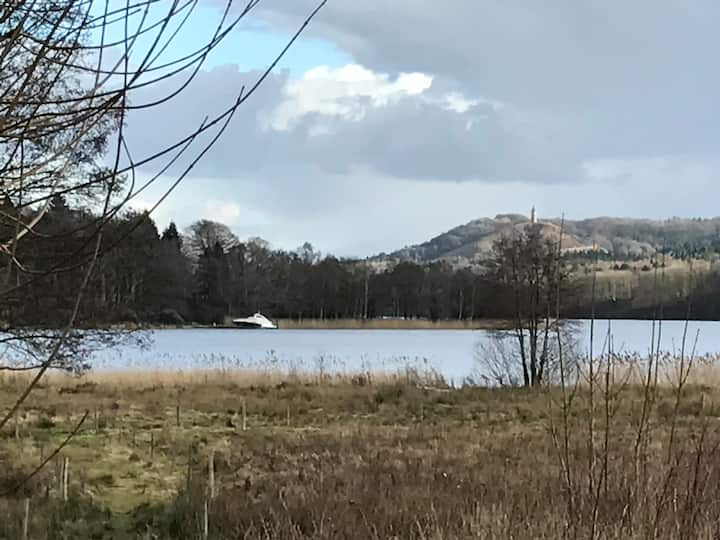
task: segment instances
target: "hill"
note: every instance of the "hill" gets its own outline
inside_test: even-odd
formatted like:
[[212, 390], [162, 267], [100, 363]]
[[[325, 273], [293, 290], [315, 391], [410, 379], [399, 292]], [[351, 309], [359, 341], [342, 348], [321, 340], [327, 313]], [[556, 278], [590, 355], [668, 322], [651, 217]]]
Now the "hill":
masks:
[[[720, 252], [720, 218], [704, 219], [680, 219], [660, 220], [602, 217], [565, 221], [563, 243], [565, 250], [590, 253], [594, 244], [604, 252], [617, 259], [638, 259], [647, 257], [664, 248], [676, 255], [700, 256]], [[490, 254], [493, 244], [498, 238], [531, 222], [529, 217], [518, 214], [501, 214], [491, 218], [480, 218], [452, 229], [418, 245], [406, 247], [389, 254], [380, 254], [376, 260], [410, 260], [420, 263], [440, 260], [461, 261], [481, 261]], [[545, 236], [555, 238], [559, 235], [561, 220], [556, 218], [538, 221]]]

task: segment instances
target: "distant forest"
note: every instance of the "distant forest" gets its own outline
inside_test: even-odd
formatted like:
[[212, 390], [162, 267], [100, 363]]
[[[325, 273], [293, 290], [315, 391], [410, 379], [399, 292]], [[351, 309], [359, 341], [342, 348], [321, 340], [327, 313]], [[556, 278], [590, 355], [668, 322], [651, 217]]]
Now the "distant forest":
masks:
[[[273, 249], [261, 239], [239, 241], [225, 225], [207, 220], [198, 221], [181, 233], [173, 223], [162, 232], [150, 218], [140, 212], [115, 216], [103, 230], [101, 249], [106, 254], [98, 260], [87, 294], [83, 297], [80, 323], [86, 326], [130, 322], [157, 324], [222, 323], [230, 316], [245, 316], [258, 310], [273, 318], [314, 319], [396, 317], [438, 320], [457, 319], [506, 318], [512, 316], [512, 297], [492, 273], [439, 261], [424, 263], [405, 261], [379, 264], [371, 261], [342, 259], [330, 255], [320, 256], [309, 243], [292, 252]], [[81, 265], [74, 263], [95, 246], [90, 240], [96, 232], [96, 217], [89, 211], [70, 207], [62, 197], [56, 196], [47, 215], [33, 231], [34, 242], [19, 242], [15, 254], [4, 254], [6, 260], [15, 256], [24, 262], [23, 268], [8, 264], [0, 271], [6, 288], [12, 292], [0, 315], [7, 326], [53, 325], [65, 319], [72, 308], [76, 291], [83, 274]], [[613, 266], [598, 279], [595, 310], [598, 317], [653, 317], [661, 305], [664, 318], [683, 318], [689, 311], [692, 318], [720, 319], [720, 274], [712, 269], [703, 272], [663, 274], [657, 270], [661, 263], [657, 259], [652, 267]], [[590, 284], [592, 277], [589, 267], [575, 256], [566, 262], [571, 271], [573, 288], [563, 298], [563, 316], [588, 317], [591, 311]], [[18, 220], [7, 218], [16, 214], [9, 200], [0, 204], [0, 227], [15, 227]]]

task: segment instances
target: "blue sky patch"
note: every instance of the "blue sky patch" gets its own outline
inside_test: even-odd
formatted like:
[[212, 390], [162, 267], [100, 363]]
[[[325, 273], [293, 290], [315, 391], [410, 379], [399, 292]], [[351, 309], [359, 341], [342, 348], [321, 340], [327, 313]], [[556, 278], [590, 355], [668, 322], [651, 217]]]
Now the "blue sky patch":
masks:
[[[266, 22], [250, 15], [238, 23], [219, 45], [212, 50], [204, 64], [204, 69], [211, 69], [216, 66], [229, 64], [236, 65], [243, 71], [266, 68], [282, 50], [291, 38], [293, 34], [274, 28]], [[175, 15], [172, 22], [163, 33], [163, 38], [155, 48], [155, 54], [161, 53], [154, 65], [160, 65], [194, 53], [208, 42], [214, 33], [222, 15], [221, 9], [198, 5], [186, 22], [178, 31], [187, 11]], [[301, 36], [280, 62], [277, 68], [288, 70], [293, 77], [298, 77], [308, 70], [319, 65], [324, 65], [333, 68], [351, 63], [352, 58], [328, 41], [306, 38]], [[133, 49], [132, 60], [134, 64], [141, 62], [152, 45], [160, 28], [159, 26], [139, 37]], [[153, 26], [164, 17], [168, 9], [168, 2], [159, 2], [149, 12], [144, 22], [145, 27]], [[124, 22], [109, 25], [105, 38], [105, 43], [123, 42], [125, 33]], [[136, 31], [142, 20], [142, 13], [138, 12], [129, 18], [129, 35]], [[95, 30], [92, 40], [100, 44], [100, 30]], [[168, 40], [177, 29], [177, 34], [166, 48], [162, 50]], [[118, 55], [123, 52], [119, 46], [115, 50]], [[228, 17], [226, 24], [234, 19]]]

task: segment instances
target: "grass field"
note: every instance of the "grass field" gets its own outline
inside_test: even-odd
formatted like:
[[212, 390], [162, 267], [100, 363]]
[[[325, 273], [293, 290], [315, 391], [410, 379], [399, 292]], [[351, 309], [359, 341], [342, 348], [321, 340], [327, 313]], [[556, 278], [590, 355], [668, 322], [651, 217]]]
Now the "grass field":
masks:
[[[717, 538], [720, 509], [716, 502], [720, 477], [720, 412], [716, 410], [720, 388], [696, 385], [684, 387], [680, 401], [671, 385], [660, 385], [649, 403], [642, 385], [616, 387], [605, 402], [597, 394], [591, 404], [586, 386], [575, 390], [572, 400], [563, 400], [559, 389], [447, 388], [439, 379], [426, 380], [412, 373], [379, 379], [366, 375], [322, 380], [313, 377], [285, 379], [254, 373], [156, 373], [90, 375], [82, 378], [54, 375], [32, 394], [17, 422], [2, 434], [0, 445], [0, 492], [14, 494], [0, 500], [0, 538], [21, 538], [27, 513], [28, 538], [206, 538], [219, 538], [425, 539], [494, 538]], [[27, 376], [0, 376], [0, 408], [6, 409], [27, 380]], [[74, 438], [32, 480], [17, 486], [77, 425], [87, 410], [87, 417]], [[643, 416], [648, 419], [639, 445], [635, 445]], [[64, 496], [62, 468], [67, 463], [67, 501]]]

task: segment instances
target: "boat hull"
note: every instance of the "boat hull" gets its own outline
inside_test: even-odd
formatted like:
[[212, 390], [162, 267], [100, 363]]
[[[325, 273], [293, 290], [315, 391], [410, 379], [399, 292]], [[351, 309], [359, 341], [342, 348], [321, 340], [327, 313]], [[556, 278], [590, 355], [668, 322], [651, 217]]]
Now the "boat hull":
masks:
[[273, 325], [274, 326], [264, 326], [256, 323], [242, 322], [233, 322], [235, 328], [242, 329], [255, 329], [264, 330], [273, 329], [277, 329], [277, 326]]

